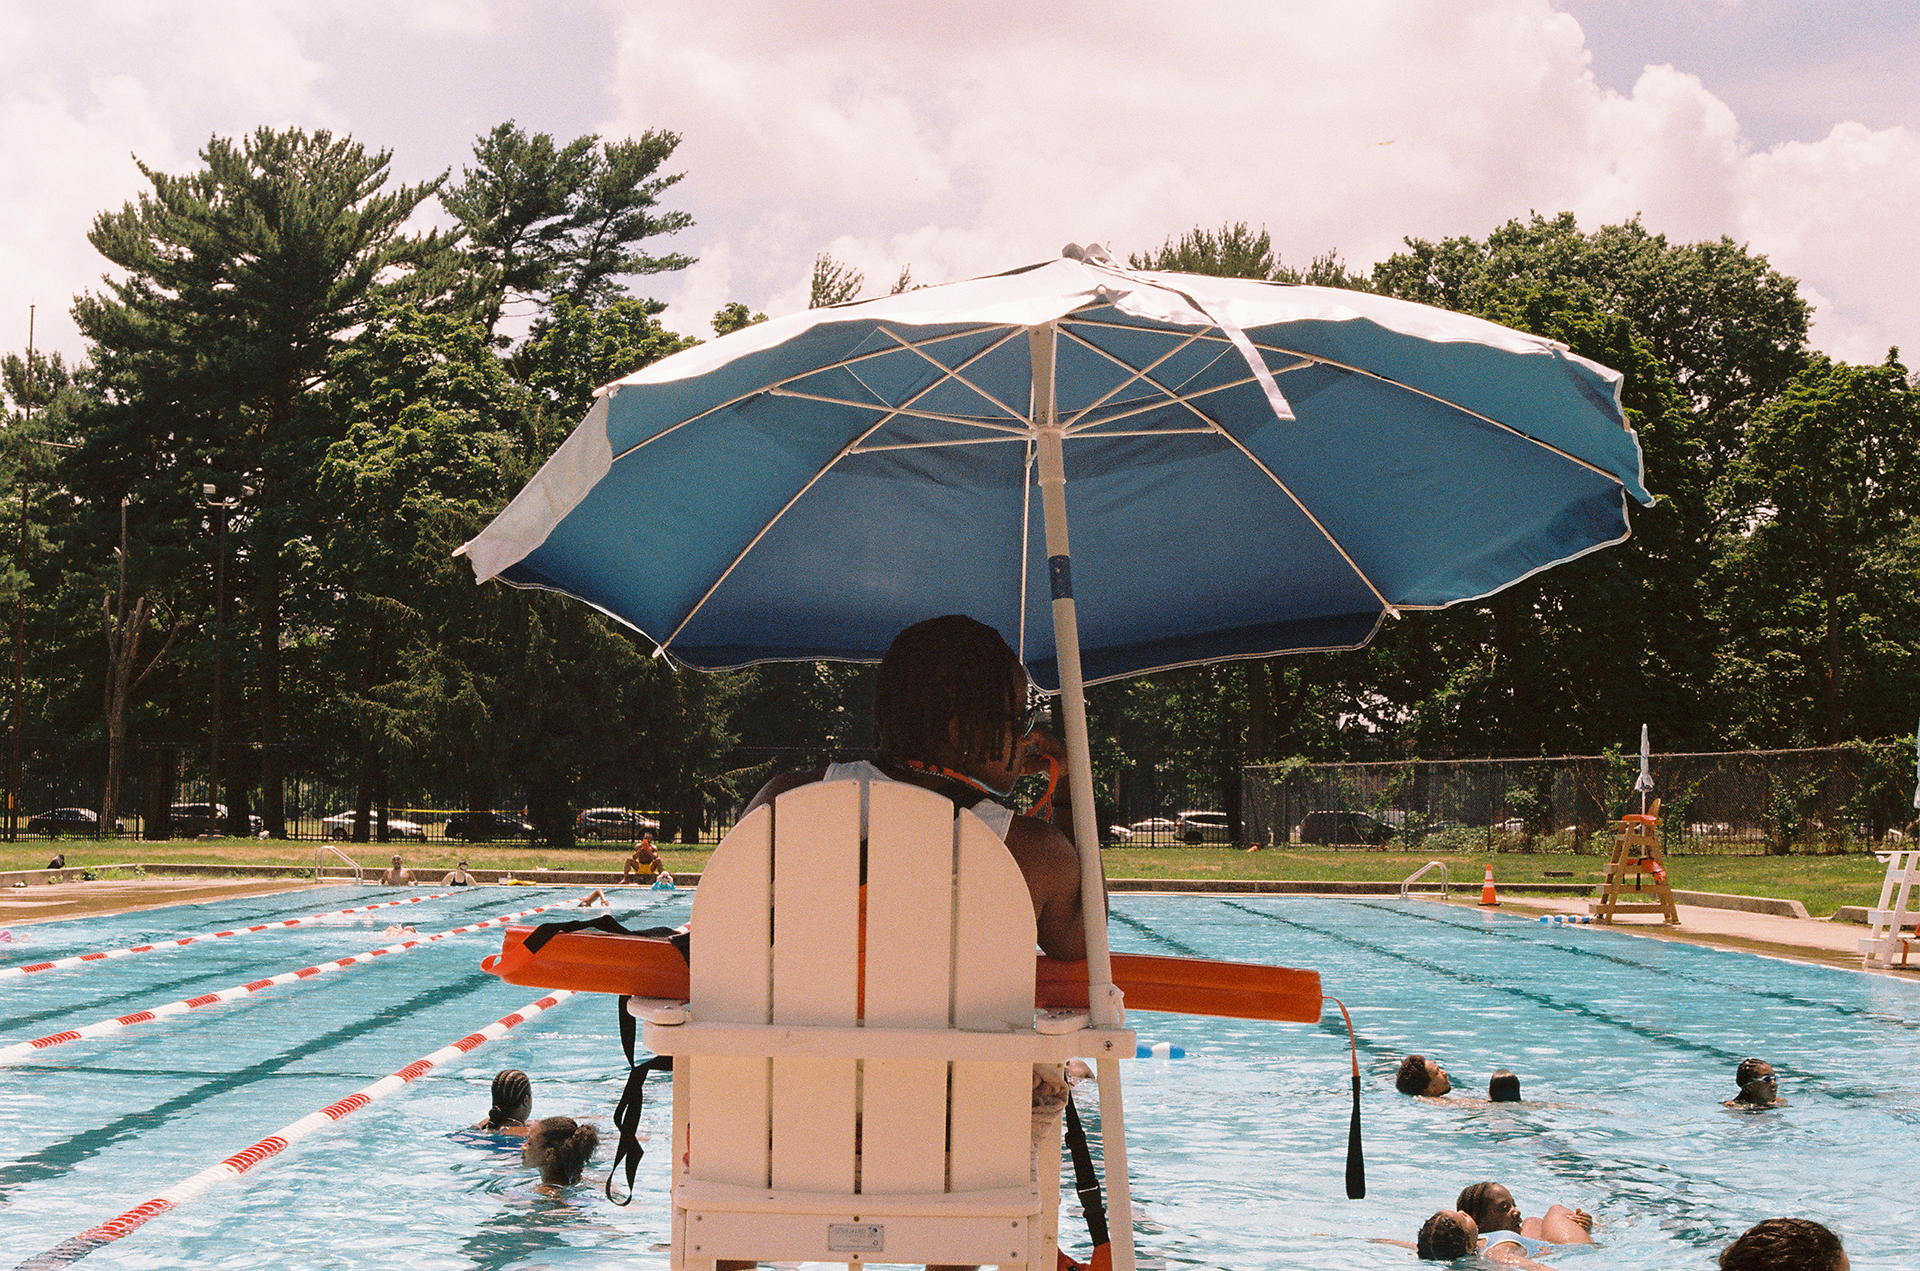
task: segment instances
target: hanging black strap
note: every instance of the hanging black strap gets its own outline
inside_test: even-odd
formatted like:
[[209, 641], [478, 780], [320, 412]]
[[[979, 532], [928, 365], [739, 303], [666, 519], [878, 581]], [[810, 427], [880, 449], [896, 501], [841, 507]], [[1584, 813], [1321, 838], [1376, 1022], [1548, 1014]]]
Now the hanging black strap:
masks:
[[[638, 1129], [643, 1105], [646, 1077], [653, 1072], [672, 1073], [672, 1056], [653, 1056], [639, 1064], [634, 1064], [636, 1025], [627, 1008], [629, 997], [621, 996], [617, 1003], [621, 1039], [630, 1072], [613, 1117], [619, 1143], [604, 1189], [609, 1201], [624, 1206], [631, 1203], [636, 1172], [645, 1152], [638, 1139]], [[626, 1194], [624, 1199], [615, 1196], [612, 1188], [624, 1164]]]
[[1100, 1183], [1094, 1167], [1087, 1139], [1074, 1102], [1070, 1094], [1065, 1110], [1066, 1120], [1065, 1140], [1073, 1163], [1076, 1190], [1087, 1222], [1091, 1243], [1095, 1250], [1111, 1241]]

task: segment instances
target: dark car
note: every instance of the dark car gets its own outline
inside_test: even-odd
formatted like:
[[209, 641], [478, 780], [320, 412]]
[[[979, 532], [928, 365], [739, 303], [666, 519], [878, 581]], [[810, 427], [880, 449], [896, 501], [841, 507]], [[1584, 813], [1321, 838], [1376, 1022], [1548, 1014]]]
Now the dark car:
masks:
[[1205, 810], [1187, 810], [1177, 814], [1174, 834], [1179, 841], [1189, 844], [1199, 844], [1205, 842], [1231, 842], [1230, 824], [1225, 813]]
[[576, 822], [575, 833], [578, 838], [600, 840], [634, 840], [646, 834], [658, 834], [660, 827], [658, 820], [635, 811], [619, 808], [590, 808], [580, 813]]
[[489, 811], [468, 811], [452, 814], [446, 820], [443, 827], [443, 837], [474, 842], [508, 838], [530, 838], [534, 830], [528, 823], [508, 814]]
[[[229, 808], [221, 803], [191, 802], [170, 805], [170, 833], [176, 837], [220, 836], [229, 834]], [[257, 815], [249, 815], [246, 834], [253, 836], [265, 835], [264, 821]]]
[[1393, 836], [1394, 830], [1391, 826], [1365, 812], [1338, 810], [1308, 811], [1296, 831], [1296, 838], [1303, 844], [1384, 846]]
[[[96, 836], [103, 833], [99, 815], [90, 809], [78, 808], [55, 808], [30, 818], [26, 827], [29, 834], [43, 834], [48, 836], [69, 835]], [[125, 834], [124, 822], [115, 820], [112, 832], [117, 835]]]

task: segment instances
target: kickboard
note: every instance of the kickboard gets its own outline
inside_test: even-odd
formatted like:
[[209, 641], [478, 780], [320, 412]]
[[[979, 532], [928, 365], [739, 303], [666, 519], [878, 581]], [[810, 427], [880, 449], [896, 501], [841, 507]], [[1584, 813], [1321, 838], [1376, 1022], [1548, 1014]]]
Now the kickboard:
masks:
[[[1112, 953], [1113, 979], [1130, 1009], [1309, 1024], [1319, 1020], [1323, 1001], [1319, 974], [1313, 970], [1158, 955]], [[683, 1001], [689, 996], [687, 963], [677, 948], [662, 938], [591, 931], [557, 933], [534, 954], [523, 947], [532, 927], [512, 926], [505, 929], [501, 953], [482, 960], [483, 969], [515, 985]], [[1071, 1009], [1088, 1006], [1087, 964], [1036, 957], [1036, 1008]]]

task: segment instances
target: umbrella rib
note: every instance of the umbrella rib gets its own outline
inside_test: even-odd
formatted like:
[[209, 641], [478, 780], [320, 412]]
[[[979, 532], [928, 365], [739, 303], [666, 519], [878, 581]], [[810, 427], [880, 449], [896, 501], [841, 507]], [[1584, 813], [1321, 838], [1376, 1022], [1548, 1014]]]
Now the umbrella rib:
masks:
[[[891, 409], [894, 416], [920, 419], [1006, 433], [1010, 435], [1023, 437], [1029, 432], [1025, 425], [1006, 424], [991, 420], [900, 407]], [[783, 388], [767, 390], [769, 395], [865, 410], [886, 408], [882, 402], [857, 400]]]
[[[961, 374], [966, 368], [1024, 332], [1024, 328], [1010, 330], [1003, 338], [960, 363], [957, 367], [948, 368], [913, 343], [903, 340], [889, 328], [881, 327], [883, 333], [899, 341], [904, 348], [918, 355], [940, 370], [944, 379], [951, 379], [972, 391], [984, 400], [1003, 410], [1011, 420], [1025, 420], [1025, 416]], [[936, 385], [929, 386], [928, 392], [941, 381], [936, 381]]]
[[1060, 326], [1059, 330], [1075, 343], [1131, 373], [1106, 392], [1080, 409], [1064, 425], [1070, 433], [1078, 421], [1132, 384], [1144, 381], [1165, 396], [1175, 396], [1177, 391], [1148, 378], [1152, 371], [1174, 356], [1192, 345], [1199, 339], [1200, 333], [1195, 333], [1180, 340], [1159, 357], [1141, 367], [1135, 367], [1082, 337], [1068, 327]]

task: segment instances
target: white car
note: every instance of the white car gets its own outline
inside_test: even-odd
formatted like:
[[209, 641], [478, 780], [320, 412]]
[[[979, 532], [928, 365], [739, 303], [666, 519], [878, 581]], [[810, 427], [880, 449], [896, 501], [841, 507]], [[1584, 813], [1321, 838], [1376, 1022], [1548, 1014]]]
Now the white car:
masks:
[[1124, 842], [1136, 840], [1151, 842], [1172, 842], [1177, 824], [1169, 818], [1150, 818], [1125, 826], [1109, 826], [1109, 833], [1115, 841]]
[[[320, 823], [326, 830], [328, 837], [335, 840], [345, 840], [353, 837], [356, 812], [348, 810], [323, 819]], [[424, 840], [426, 836], [425, 828], [417, 823], [403, 819], [390, 818], [387, 823], [389, 839]], [[377, 814], [369, 814], [369, 838], [378, 838], [379, 826]]]

